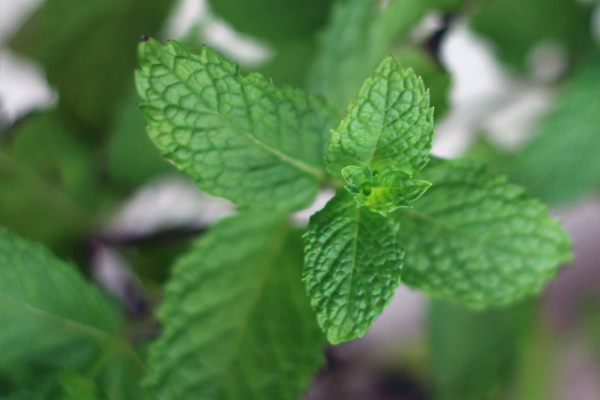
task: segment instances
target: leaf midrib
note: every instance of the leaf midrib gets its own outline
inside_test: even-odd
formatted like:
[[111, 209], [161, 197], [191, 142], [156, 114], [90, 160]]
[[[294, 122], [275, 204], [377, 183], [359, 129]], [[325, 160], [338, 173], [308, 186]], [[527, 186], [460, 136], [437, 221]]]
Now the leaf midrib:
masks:
[[68, 329], [77, 331], [86, 336], [91, 337], [103, 344], [110, 343], [116, 344], [124, 349], [128, 355], [143, 372], [147, 368], [137, 356], [129, 344], [119, 337], [111, 333], [96, 327], [92, 326], [49, 312], [2, 293], [0, 293], [0, 298], [3, 302], [13, 303], [17, 308], [21, 308], [24, 312], [36, 315], [40, 318], [48, 320], [62, 325]]
[[458, 230], [452, 226], [439, 221], [431, 217], [424, 213], [418, 211], [413, 208], [403, 208], [396, 211], [400, 214], [403, 214], [412, 218], [424, 220], [434, 225], [446, 230], [474, 241], [483, 247], [490, 247], [511, 254], [515, 254], [514, 250], [497, 244], [490, 240], [472, 235], [462, 230]]
[[[241, 327], [238, 334], [229, 356], [221, 371], [219, 382], [221, 381], [230, 369], [239, 352], [246, 335], [246, 332], [249, 328], [252, 322], [252, 317], [258, 304], [263, 296], [265, 288], [269, 279], [269, 273], [275, 266], [275, 262], [285, 243], [286, 233], [289, 225], [281, 223], [274, 236], [280, 238], [276, 246], [272, 246], [273, 251], [265, 255], [264, 260], [269, 262], [264, 262], [265, 265], [262, 276], [258, 280], [258, 284], [253, 298], [249, 301], [248, 312], [245, 318], [242, 322]], [[223, 393], [223, 384], [221, 382], [218, 385], [219, 396]]]
[[[325, 174], [324, 170], [310, 166], [301, 161], [295, 159], [268, 145], [257, 139], [254, 135], [235, 125], [224, 116], [218, 112], [207, 107], [212, 113], [222, 119], [228, 125], [246, 136], [256, 144], [262, 147], [284, 161], [303, 171], [312, 175], [320, 182], [325, 179]], [[172, 74], [176, 76], [185, 87], [198, 98], [201, 96], [189, 85], [187, 81], [180, 76], [168, 65], [161, 61], [160, 64], [167, 68]], [[244, 88], [243, 78], [238, 74], [234, 77], [242, 80], [241, 87]], [[247, 102], [244, 90], [242, 95], [245, 101]], [[247, 108], [245, 110], [247, 114]], [[248, 115], [249, 120], [251, 120]]]

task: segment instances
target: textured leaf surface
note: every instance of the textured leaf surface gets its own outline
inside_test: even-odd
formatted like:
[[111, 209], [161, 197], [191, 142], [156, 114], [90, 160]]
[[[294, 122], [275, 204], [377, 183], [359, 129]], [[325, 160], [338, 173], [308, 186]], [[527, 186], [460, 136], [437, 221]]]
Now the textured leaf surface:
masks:
[[302, 208], [310, 204], [318, 190], [318, 184], [325, 177], [324, 158], [330, 129], [335, 126], [336, 120], [333, 114], [323, 103], [288, 86], [278, 89], [257, 73], [242, 78], [236, 65], [231, 65], [206, 46], [200, 55], [190, 54], [177, 43], [172, 41], [165, 47], [152, 39], [140, 45], [140, 62], [143, 69], [137, 73], [137, 87], [144, 101], [140, 106], [149, 121], [148, 132], [165, 157], [189, 174], [202, 189], [211, 194], [227, 198], [239, 205], [290, 210]]
[[342, 170], [342, 175], [348, 184], [344, 187], [355, 196], [358, 206], [365, 206], [372, 210], [380, 213], [385, 216], [389, 212], [402, 207], [410, 207], [412, 202], [416, 200], [431, 186], [430, 182], [417, 180], [413, 179], [408, 175], [391, 167], [384, 170], [380, 175], [378, 171], [373, 172], [366, 164], [363, 167], [349, 166]]
[[131, 72], [136, 66], [135, 50], [141, 35], [154, 35], [169, 15], [169, 11], [176, 0], [105, 0], [101, 1], [89, 0], [47, 0], [26, 22], [11, 41], [11, 48], [42, 63], [51, 86], [58, 88], [61, 109], [66, 111], [88, 127], [95, 128], [84, 130], [86, 137], [100, 133], [107, 126], [123, 95], [127, 93], [132, 82]]
[[387, 57], [376, 69], [372, 77], [366, 80], [357, 96], [348, 108], [348, 115], [337, 130], [333, 131], [328, 153], [328, 168], [332, 174], [339, 175], [344, 167], [351, 165], [361, 166], [365, 164], [380, 171], [388, 167], [394, 167], [411, 175], [419, 170], [427, 163], [433, 135], [433, 109], [429, 107], [429, 94], [420, 78], [410, 69], [405, 70], [391, 57]]
[[509, 303], [538, 292], [541, 288], [557, 271], [559, 265], [570, 260], [570, 240], [558, 223], [547, 216], [547, 208], [536, 201], [528, 199], [520, 188], [506, 183], [503, 178], [488, 175], [483, 167], [473, 163], [439, 160], [418, 176], [434, 183], [427, 193], [416, 203], [414, 209], [400, 209], [394, 213], [401, 226], [398, 235], [398, 240], [406, 250], [403, 281], [412, 287], [417, 288], [432, 296], [464, 303], [478, 307]]
[[164, 327], [163, 334], [151, 348], [150, 369], [145, 385], [159, 399], [296, 399], [307, 388], [315, 370], [323, 361], [324, 337], [317, 325], [302, 283], [302, 243], [299, 232], [291, 231], [286, 221], [276, 214], [248, 214], [225, 219], [195, 244], [194, 248], [176, 263], [171, 281], [167, 286], [165, 302], [159, 313], [159, 319]]
[[505, 309], [480, 311], [469, 309], [462, 306], [441, 301], [433, 301], [429, 306], [428, 314], [432, 375], [437, 400], [468, 400], [499, 399], [516, 368], [522, 337], [532, 320], [532, 302], [521, 303]]
[[551, 112], [542, 120], [534, 138], [519, 151], [508, 168], [511, 180], [526, 187], [531, 195], [550, 202], [560, 202], [574, 200], [600, 185], [600, 89], [600, 60], [582, 66], [563, 90]]
[[307, 290], [320, 325], [327, 333], [328, 340], [333, 344], [350, 340], [364, 335], [374, 320], [391, 300], [395, 290], [399, 286], [403, 252], [396, 240], [391, 220], [364, 208], [358, 208], [352, 195], [341, 189], [325, 208], [312, 216], [305, 237], [305, 267], [304, 274]]

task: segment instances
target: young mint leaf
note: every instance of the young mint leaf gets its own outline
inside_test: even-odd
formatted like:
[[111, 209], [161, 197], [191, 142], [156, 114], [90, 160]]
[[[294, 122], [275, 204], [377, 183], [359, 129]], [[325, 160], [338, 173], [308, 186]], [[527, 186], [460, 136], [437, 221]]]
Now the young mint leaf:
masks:
[[136, 73], [138, 91], [144, 100], [140, 107], [148, 119], [148, 133], [164, 156], [185, 172], [207, 193], [227, 198], [239, 205], [264, 209], [293, 210], [305, 207], [312, 202], [325, 175], [324, 157], [330, 130], [337, 123], [334, 114], [320, 101], [288, 86], [277, 88], [259, 74], [241, 77], [238, 65], [230, 65], [207, 46], [200, 55], [190, 54], [173, 40], [166, 47], [151, 39], [140, 44], [139, 53], [142, 70]]
[[339, 176], [342, 169], [350, 165], [361, 166], [365, 164], [372, 168], [381, 171], [389, 167], [393, 167], [410, 175], [420, 170], [427, 163], [433, 135], [433, 109], [429, 107], [429, 92], [425, 89], [422, 79], [416, 76], [411, 69], [405, 70], [391, 57], [387, 57], [376, 69], [372, 77], [367, 79], [356, 97], [351, 103], [348, 109], [348, 115], [342, 122], [338, 129], [333, 131], [328, 152], [328, 169], [333, 174]]
[[162, 335], [152, 346], [149, 359], [150, 368], [145, 385], [157, 399], [296, 399], [306, 390], [316, 368], [323, 363], [324, 336], [319, 329], [301, 280], [302, 272], [302, 243], [299, 231], [292, 230], [283, 216], [273, 213], [237, 215], [221, 222], [195, 243], [194, 247], [176, 263], [171, 281], [167, 284], [165, 301], [159, 312], [158, 317], [164, 328]]
[[559, 265], [571, 259], [569, 237], [555, 220], [547, 216], [547, 208], [538, 202], [527, 198], [521, 188], [506, 183], [504, 177], [489, 176], [481, 165], [462, 161], [443, 161], [439, 160], [422, 172], [418, 177], [433, 182], [432, 188], [415, 205], [415, 209], [399, 209], [393, 214], [402, 227], [398, 232], [398, 242], [404, 246], [406, 253], [403, 281], [410, 286], [421, 290], [431, 296], [459, 302], [478, 307], [509, 303], [534, 294], [557, 272]]
[[408, 175], [401, 171], [395, 170], [392, 166], [386, 169], [380, 175], [378, 171], [372, 172], [368, 165], [363, 165], [363, 167], [353, 166], [348, 166], [342, 170], [342, 175], [348, 184], [344, 187], [351, 193], [354, 194], [359, 207], [362, 206], [367, 206], [370, 210], [378, 212], [385, 216], [387, 213], [402, 207], [410, 207], [412, 202], [418, 199], [432, 184], [426, 181], [414, 180]]
[[364, 335], [374, 320], [390, 302], [395, 290], [399, 286], [403, 252], [397, 242], [392, 221], [365, 208], [358, 208], [352, 196], [342, 189], [328, 203], [325, 208], [311, 217], [305, 237], [305, 264], [304, 277], [313, 308], [316, 310], [319, 324], [327, 333], [328, 340], [334, 344], [350, 340]]
[[117, 353], [123, 357], [128, 357], [134, 363], [138, 361], [133, 351], [120, 335], [121, 324], [113, 309], [97, 288], [86, 282], [73, 266], [58, 259], [40, 245], [20, 237], [0, 226], [0, 298], [2, 305], [0, 310], [2, 322], [0, 356], [3, 365], [23, 365], [29, 361], [42, 362], [48, 365], [77, 368], [85, 367], [100, 350]]

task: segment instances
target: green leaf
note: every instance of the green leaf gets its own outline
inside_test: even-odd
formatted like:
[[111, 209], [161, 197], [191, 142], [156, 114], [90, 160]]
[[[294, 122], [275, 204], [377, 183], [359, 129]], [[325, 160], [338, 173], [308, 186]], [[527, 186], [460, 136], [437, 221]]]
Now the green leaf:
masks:
[[359, 206], [367, 206], [370, 210], [378, 212], [385, 216], [387, 213], [402, 207], [410, 207], [412, 202], [418, 199], [431, 186], [431, 182], [415, 180], [403, 172], [396, 170], [391, 167], [384, 170], [380, 175], [378, 171], [372, 172], [369, 166], [363, 164], [363, 167], [349, 166], [342, 170], [342, 175], [348, 184], [345, 188], [351, 193], [355, 195], [355, 199]]
[[457, 305], [441, 301], [434, 301], [429, 305], [428, 320], [430, 343], [432, 376], [437, 400], [471, 400], [496, 399], [500, 398], [516, 368], [520, 349], [520, 342], [532, 319], [532, 303], [523, 303], [501, 310], [476, 311]]
[[101, 350], [110, 350], [136, 359], [129, 345], [120, 338], [121, 323], [114, 310], [96, 287], [85, 281], [74, 267], [56, 258], [41, 245], [20, 237], [0, 226], [0, 289], [2, 328], [1, 360], [4, 365], [35, 362], [67, 367], [83, 367]]
[[581, 4], [574, 0], [496, 0], [483, 2], [481, 7], [471, 20], [471, 26], [476, 32], [493, 41], [494, 47], [502, 60], [522, 71], [526, 69], [528, 58], [531, 52], [537, 45], [550, 43], [563, 46], [570, 56], [576, 56], [588, 50], [592, 45], [590, 25], [590, 7]]
[[398, 242], [404, 246], [406, 253], [403, 281], [413, 288], [417, 288], [434, 297], [460, 302], [475, 307], [506, 304], [537, 293], [547, 281], [555, 275], [560, 264], [570, 261], [570, 239], [558, 223], [547, 215], [547, 207], [534, 200], [528, 199], [521, 188], [506, 183], [503, 177], [490, 176], [481, 165], [462, 161], [443, 161], [439, 160], [418, 176], [433, 183], [427, 194], [417, 202], [414, 209], [400, 209], [393, 214], [403, 227], [398, 231]]
[[10, 43], [11, 48], [40, 62], [45, 69], [50, 84], [58, 89], [60, 100], [60, 107], [94, 130], [84, 130], [85, 135], [97, 134], [95, 130], [106, 128], [122, 96], [127, 93], [132, 83], [131, 72], [136, 66], [135, 50], [140, 36], [156, 34], [175, 1], [171, 0], [104, 0], [100, 1], [86, 0], [46, 0], [21, 28]]
[[508, 167], [509, 177], [517, 183], [525, 186], [530, 194], [550, 202], [563, 202], [575, 200], [596, 187], [600, 182], [600, 108], [600, 63], [597, 59], [595, 62], [582, 65], [576, 72], [572, 79], [567, 83], [550, 113], [544, 117], [536, 131], [536, 136], [517, 153]]
[[166, 289], [166, 297], [158, 317], [164, 328], [162, 335], [152, 346], [150, 354], [150, 368], [145, 385], [158, 399], [296, 399], [306, 390], [314, 372], [323, 361], [324, 338], [317, 325], [301, 280], [302, 243], [299, 232], [292, 230], [281, 215], [260, 213], [234, 216], [221, 222], [195, 243], [194, 247], [175, 264], [173, 276]]
[[433, 136], [433, 109], [429, 107], [429, 92], [425, 89], [422, 79], [416, 76], [411, 69], [405, 70], [391, 57], [387, 57], [376, 69], [372, 77], [366, 80], [357, 96], [349, 106], [347, 116], [342, 122], [337, 130], [333, 130], [328, 153], [328, 169], [333, 174], [339, 176], [342, 169], [349, 165], [361, 166], [365, 164], [374, 169], [383, 170], [391, 166], [410, 175], [421, 170], [427, 162]]
[[288, 86], [278, 89], [257, 73], [242, 78], [237, 65], [231, 65], [206, 46], [200, 55], [189, 54], [174, 40], [164, 47], [152, 39], [140, 44], [140, 61], [143, 69], [137, 73], [137, 85], [144, 102], [140, 106], [148, 119], [148, 133], [165, 157], [187, 173], [206, 193], [227, 198], [239, 205], [267, 209], [295, 210], [308, 206], [316, 196], [320, 182], [325, 178], [324, 158], [330, 129], [334, 126], [336, 118], [323, 103]]
[[334, 198], [328, 202], [325, 208], [312, 216], [305, 237], [305, 264], [304, 277], [312, 306], [316, 311], [319, 324], [327, 333], [328, 340], [334, 344], [350, 340], [364, 335], [374, 320], [390, 302], [396, 289], [400, 283], [403, 252], [396, 240], [392, 221], [378, 214], [364, 208], [358, 208], [351, 195], [343, 190], [339, 190]]

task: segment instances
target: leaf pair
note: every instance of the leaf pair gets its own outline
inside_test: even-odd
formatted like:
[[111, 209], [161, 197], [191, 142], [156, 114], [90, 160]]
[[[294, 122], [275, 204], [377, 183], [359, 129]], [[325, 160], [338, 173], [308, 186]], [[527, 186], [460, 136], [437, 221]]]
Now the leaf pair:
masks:
[[391, 218], [383, 217], [389, 212], [401, 207], [408, 207], [428, 189], [430, 182], [413, 180], [410, 176], [421, 169], [427, 162], [433, 134], [433, 111], [429, 106], [429, 95], [422, 82], [411, 70], [403, 70], [392, 57], [385, 59], [365, 83], [349, 107], [348, 115], [337, 130], [333, 131], [327, 158], [329, 171], [334, 175], [342, 175], [347, 183], [346, 190], [354, 195], [356, 201], [346, 192], [341, 189], [327, 206], [311, 218], [306, 235], [305, 279], [312, 304], [316, 311], [320, 325], [327, 331], [329, 342], [336, 343], [364, 335], [373, 321], [391, 300], [395, 290], [400, 284], [403, 251], [396, 238], [398, 224]]
[[330, 130], [336, 122], [335, 114], [320, 101], [290, 87], [276, 88], [267, 79], [256, 73], [241, 77], [238, 66], [229, 64], [207, 46], [200, 55], [190, 54], [173, 40], [165, 47], [152, 39], [139, 45], [141, 69], [136, 76], [138, 90], [144, 101], [140, 106], [148, 120], [148, 133], [165, 157], [187, 173], [206, 193], [227, 198], [246, 208], [292, 211], [306, 207], [312, 203], [326, 174], [324, 158]]

